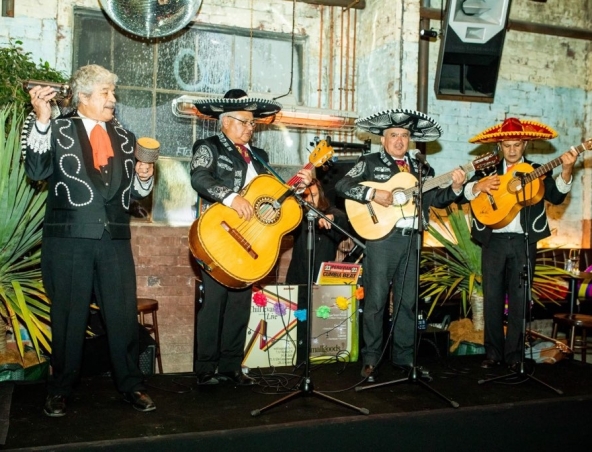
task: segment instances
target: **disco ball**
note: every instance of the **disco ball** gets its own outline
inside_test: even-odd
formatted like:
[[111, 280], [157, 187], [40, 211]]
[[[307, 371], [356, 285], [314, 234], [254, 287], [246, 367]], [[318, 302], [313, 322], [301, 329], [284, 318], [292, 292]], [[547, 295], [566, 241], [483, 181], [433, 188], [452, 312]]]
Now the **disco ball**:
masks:
[[186, 26], [195, 16], [203, 0], [100, 0], [101, 5], [108, 17], [120, 27], [132, 34], [147, 38], [156, 38], [171, 35]]

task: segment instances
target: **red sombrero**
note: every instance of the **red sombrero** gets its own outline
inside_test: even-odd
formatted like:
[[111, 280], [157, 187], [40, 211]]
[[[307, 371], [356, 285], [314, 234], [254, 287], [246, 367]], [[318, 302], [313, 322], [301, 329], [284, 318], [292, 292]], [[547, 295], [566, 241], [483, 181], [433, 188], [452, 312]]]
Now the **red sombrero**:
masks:
[[504, 141], [533, 140], [545, 140], [557, 137], [557, 132], [550, 127], [539, 122], [527, 120], [520, 120], [517, 118], [507, 118], [504, 122], [496, 125], [485, 130], [479, 134], [468, 140], [472, 143], [486, 143]]

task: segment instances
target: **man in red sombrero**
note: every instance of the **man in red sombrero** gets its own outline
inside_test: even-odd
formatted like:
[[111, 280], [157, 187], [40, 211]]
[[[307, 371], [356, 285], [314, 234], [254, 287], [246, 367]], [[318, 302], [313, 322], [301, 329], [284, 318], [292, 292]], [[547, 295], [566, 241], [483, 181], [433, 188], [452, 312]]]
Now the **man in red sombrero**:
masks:
[[[505, 363], [515, 370], [522, 359], [524, 303], [524, 293], [521, 275], [525, 268], [529, 268], [531, 276], [535, 267], [536, 245], [538, 241], [550, 235], [545, 208], [545, 200], [556, 205], [562, 203], [571, 189], [572, 172], [578, 153], [572, 149], [561, 155], [561, 174], [556, 178], [552, 178], [552, 170], [545, 174], [541, 186], [544, 190], [544, 197], [537, 201], [533, 198], [532, 205], [524, 207], [519, 214], [511, 213], [503, 220], [492, 226], [486, 226], [474, 217], [472, 224], [472, 237], [481, 244], [484, 301], [485, 339], [486, 359], [481, 363], [483, 368], [495, 367]], [[464, 197], [468, 201], [475, 200], [482, 192], [497, 197], [506, 185], [501, 185], [503, 175], [510, 172], [517, 182], [525, 171], [511, 173], [513, 166], [522, 164], [519, 169], [540, 167], [523, 156], [529, 141], [551, 139], [557, 136], [556, 132], [546, 125], [533, 121], [508, 118], [502, 123], [488, 129], [470, 139], [470, 143], [496, 143], [503, 154], [503, 160], [497, 165], [497, 174], [480, 179], [476, 175], [465, 186]], [[506, 295], [508, 296], [508, 326], [504, 335], [503, 317]], [[529, 185], [524, 179], [524, 190], [519, 189], [515, 197], [518, 203], [521, 196], [529, 196]], [[531, 262], [527, 261], [526, 243]]]
[[[190, 170], [192, 186], [199, 193], [198, 215], [212, 203], [221, 203], [235, 210], [241, 218], [248, 220], [254, 215], [254, 209], [250, 202], [238, 193], [259, 174], [267, 173], [268, 153], [249, 144], [256, 126], [255, 119], [272, 115], [280, 111], [281, 105], [274, 101], [250, 97], [242, 89], [231, 89], [221, 98], [200, 100], [194, 104], [201, 114], [218, 119], [220, 132], [205, 139], [198, 139], [194, 145]], [[205, 271], [201, 271], [204, 297], [197, 318], [196, 334], [197, 348], [194, 358], [194, 367], [198, 377], [198, 384], [208, 385], [226, 382], [241, 385], [253, 384], [253, 380], [243, 374], [241, 367], [243, 361], [247, 327], [250, 315], [251, 285], [243, 289], [231, 289], [219, 283]], [[303, 184], [309, 185], [313, 177], [310, 170], [301, 169], [298, 175]]]
[[[414, 308], [417, 298], [417, 250], [418, 216], [407, 216], [397, 220], [392, 230], [383, 237], [366, 241], [364, 264], [364, 284], [363, 335], [364, 345], [362, 349], [363, 365], [361, 375], [369, 382], [375, 382], [376, 368], [383, 353], [383, 320], [385, 307], [392, 284], [394, 307], [393, 317], [394, 327], [391, 361], [394, 365], [407, 371], [411, 371], [414, 361], [414, 339], [415, 317]], [[421, 177], [418, 159], [409, 150], [409, 141], [424, 142], [438, 139], [443, 131], [431, 117], [420, 112], [398, 109], [382, 112], [356, 121], [356, 125], [361, 129], [380, 136], [383, 148], [378, 152], [362, 156], [356, 164], [336, 185], [336, 192], [342, 197], [363, 203], [374, 202], [382, 206], [393, 208], [393, 191], [369, 187], [366, 182], [384, 183], [403, 172], [410, 173], [417, 178]], [[428, 191], [423, 195], [422, 214], [425, 224], [429, 218], [429, 206], [444, 208], [461, 196], [465, 177], [465, 172], [458, 168], [452, 172], [452, 185]], [[435, 173], [430, 167], [425, 177], [432, 177]]]

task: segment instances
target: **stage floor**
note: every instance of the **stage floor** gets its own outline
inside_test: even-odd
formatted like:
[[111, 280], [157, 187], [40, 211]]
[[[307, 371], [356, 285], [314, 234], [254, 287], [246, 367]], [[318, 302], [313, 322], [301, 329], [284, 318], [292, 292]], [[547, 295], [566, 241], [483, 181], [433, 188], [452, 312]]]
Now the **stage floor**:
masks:
[[[415, 380], [387, 363], [380, 366], [377, 384], [398, 379], [398, 383], [360, 391], [354, 390], [360, 383], [360, 363], [324, 364], [311, 366], [309, 374], [315, 390], [355, 407], [368, 409], [368, 415], [313, 393], [297, 389], [305, 369], [251, 370], [259, 383], [252, 387], [235, 387], [231, 385], [197, 386], [195, 376], [188, 374], [167, 374], [150, 376], [147, 382], [158, 409], [149, 413], [139, 413], [123, 402], [108, 376], [97, 376], [83, 379], [69, 402], [67, 416], [60, 418], [49, 418], [41, 412], [46, 390], [43, 383], [1, 383], [0, 387], [6, 389], [13, 385], [5, 444], [0, 449], [75, 450], [187, 450], [189, 439], [228, 441], [223, 450], [279, 450], [265, 447], [265, 438], [282, 428], [298, 426], [308, 435], [318, 435], [320, 445], [332, 435], [330, 426], [342, 425], [353, 431], [367, 421], [375, 422], [374, 428], [383, 421], [392, 426], [421, 417], [437, 416], [455, 428], [443, 429], [453, 434], [459, 427], [468, 434], [470, 426], [459, 426], [455, 419], [479, 418], [478, 414], [502, 409], [505, 420], [525, 409], [534, 416], [556, 412], [557, 419], [515, 419], [528, 433], [530, 423], [538, 423], [536, 431], [568, 436], [557, 429], [556, 420], [590, 412], [592, 405], [592, 365], [564, 359], [554, 365], [542, 364], [526, 366], [540, 381], [562, 391], [562, 396], [536, 380], [513, 377], [479, 385], [478, 380], [508, 373], [506, 368], [488, 370], [478, 367], [484, 356], [471, 356], [418, 358], [418, 364], [429, 371], [429, 377]], [[575, 417], [570, 424], [578, 443], [590, 439], [590, 428], [579, 430]], [[251, 413], [282, 398], [296, 388], [296, 396], [256, 416]], [[260, 443], [238, 443], [232, 432], [258, 434]], [[280, 449], [286, 451], [303, 449], [304, 437], [298, 434]], [[419, 426], [415, 436], [418, 445], [433, 433], [420, 431]], [[346, 442], [345, 450], [366, 450], [362, 444]], [[174, 441], [186, 439], [183, 447]], [[451, 401], [457, 402], [460, 408], [453, 408]], [[426, 387], [424, 381], [443, 398]], [[397, 450], [408, 450], [400, 444]]]

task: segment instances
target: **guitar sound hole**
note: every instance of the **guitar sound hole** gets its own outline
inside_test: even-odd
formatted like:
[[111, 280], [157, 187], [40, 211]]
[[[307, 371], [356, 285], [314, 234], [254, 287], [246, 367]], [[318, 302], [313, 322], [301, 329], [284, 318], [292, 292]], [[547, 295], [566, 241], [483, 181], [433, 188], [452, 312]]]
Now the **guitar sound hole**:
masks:
[[401, 206], [407, 203], [407, 198], [404, 192], [400, 191], [398, 192], [394, 192], [393, 195], [393, 205], [396, 206]]
[[277, 222], [279, 219], [280, 209], [273, 208], [276, 200], [270, 197], [262, 197], [257, 200], [254, 205], [255, 214], [259, 220], [263, 223], [268, 225]]
[[521, 190], [522, 188], [520, 179], [516, 178], [514, 178], [509, 181], [508, 186], [508, 192], [514, 194]]

